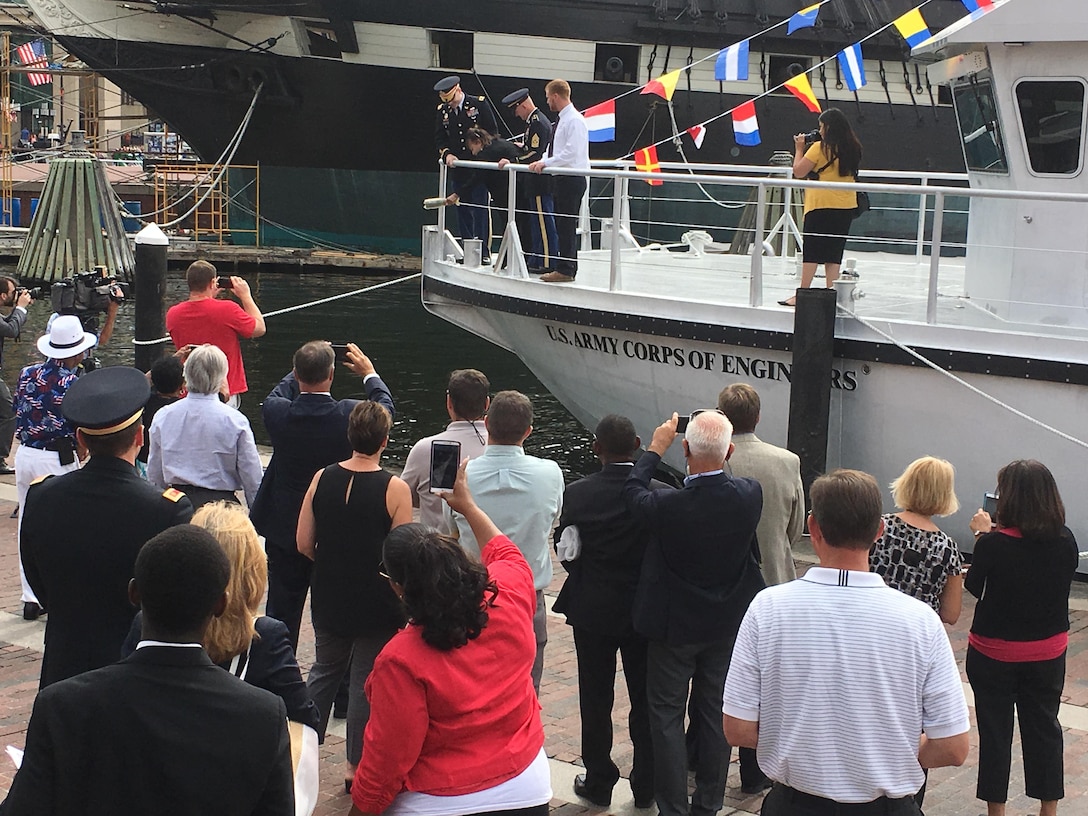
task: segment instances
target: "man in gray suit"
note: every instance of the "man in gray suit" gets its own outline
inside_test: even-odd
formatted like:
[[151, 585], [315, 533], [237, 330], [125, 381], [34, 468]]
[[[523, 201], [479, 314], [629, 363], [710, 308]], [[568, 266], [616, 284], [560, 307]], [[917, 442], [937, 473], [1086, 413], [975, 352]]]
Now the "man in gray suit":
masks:
[[[761, 558], [760, 568], [767, 586], [788, 582], [796, 577], [791, 546], [801, 539], [805, 516], [805, 503], [798, 456], [790, 451], [762, 441], [753, 433], [760, 417], [760, 397], [753, 387], [744, 383], [735, 383], [722, 390], [718, 399], [718, 407], [733, 424], [735, 450], [729, 461], [734, 476], [752, 478], [759, 482], [763, 490], [764, 502], [762, 514], [757, 527], [757, 537]], [[756, 794], [770, 787], [771, 782], [759, 767], [753, 749], [741, 747], [739, 751], [742, 793]]]
[[761, 570], [768, 586], [784, 583], [796, 577], [792, 548], [802, 537], [805, 514], [805, 503], [798, 456], [790, 451], [762, 441], [754, 433], [760, 417], [760, 397], [753, 387], [744, 383], [733, 383], [720, 392], [717, 405], [733, 425], [735, 450], [730, 460], [733, 474], [739, 477], [750, 477], [757, 480], [763, 488], [764, 503], [757, 534], [762, 561]]

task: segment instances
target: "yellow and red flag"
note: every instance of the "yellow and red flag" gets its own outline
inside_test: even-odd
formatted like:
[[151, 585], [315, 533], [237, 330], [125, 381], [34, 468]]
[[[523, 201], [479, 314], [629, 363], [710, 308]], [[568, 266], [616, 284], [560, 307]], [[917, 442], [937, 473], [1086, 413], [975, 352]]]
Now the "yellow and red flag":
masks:
[[641, 90], [639, 94], [655, 94], [667, 100], [671, 100], [676, 88], [680, 74], [682, 69], [677, 69], [648, 82]]
[[816, 113], [820, 113], [821, 109], [820, 105], [814, 93], [809, 80], [806, 74], [798, 74], [784, 83], [785, 87], [806, 106], [809, 111]]
[[[661, 169], [658, 160], [656, 146], [650, 146], [636, 151], [635, 156], [636, 169], [643, 172], [653, 172], [660, 173]], [[663, 180], [659, 179], [647, 179], [646, 182], [652, 186], [659, 186], [663, 184]]]

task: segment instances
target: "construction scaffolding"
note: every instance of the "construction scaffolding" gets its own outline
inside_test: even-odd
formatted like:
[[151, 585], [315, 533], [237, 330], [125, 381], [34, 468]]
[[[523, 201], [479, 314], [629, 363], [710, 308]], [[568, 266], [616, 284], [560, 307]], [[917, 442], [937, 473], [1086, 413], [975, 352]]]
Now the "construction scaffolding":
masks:
[[[204, 241], [220, 245], [238, 243], [261, 246], [260, 200], [260, 165], [231, 165], [230, 172], [218, 165], [163, 161], [155, 165], [153, 180], [154, 187], [156, 223], [175, 227], [180, 234], [191, 236], [194, 241]], [[247, 197], [255, 204], [255, 218], [251, 228], [248, 219], [243, 219], [245, 226], [232, 225], [230, 220], [232, 199], [231, 183], [232, 175], [239, 172], [250, 180], [245, 183]], [[252, 235], [252, 242], [242, 239]], [[252, 185], [252, 193], [247, 189]]]
[[15, 117], [12, 107], [10, 78], [11, 56], [10, 32], [4, 31], [0, 40], [0, 99], [0, 226], [15, 226], [13, 217], [12, 146], [13, 148], [12, 124]]

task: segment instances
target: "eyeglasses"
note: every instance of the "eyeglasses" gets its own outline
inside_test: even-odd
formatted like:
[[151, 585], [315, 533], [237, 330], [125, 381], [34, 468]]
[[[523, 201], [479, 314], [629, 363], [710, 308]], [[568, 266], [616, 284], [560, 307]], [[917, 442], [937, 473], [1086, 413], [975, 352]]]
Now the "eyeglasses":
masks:
[[719, 409], [715, 408], [710, 409], [697, 409], [692, 411], [690, 415], [692, 419], [693, 418], [701, 414], [711, 412], [724, 416], [724, 412]]

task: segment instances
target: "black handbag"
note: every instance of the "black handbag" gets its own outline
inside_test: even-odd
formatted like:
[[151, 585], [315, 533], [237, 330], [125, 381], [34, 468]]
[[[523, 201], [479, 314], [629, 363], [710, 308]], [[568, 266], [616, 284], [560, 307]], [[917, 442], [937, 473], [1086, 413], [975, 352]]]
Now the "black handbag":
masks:
[[868, 193], [865, 191], [857, 191], [857, 205], [853, 212], [853, 218], [855, 219], [862, 215], [870, 210], [870, 199]]

